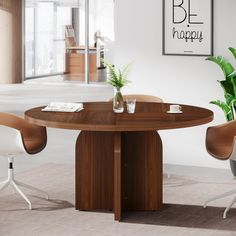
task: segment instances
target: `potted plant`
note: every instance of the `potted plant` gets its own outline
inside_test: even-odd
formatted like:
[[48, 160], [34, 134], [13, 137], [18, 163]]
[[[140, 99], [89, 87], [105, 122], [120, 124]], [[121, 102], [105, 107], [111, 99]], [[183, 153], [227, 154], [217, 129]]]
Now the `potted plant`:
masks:
[[[225, 80], [218, 81], [223, 89], [225, 101], [217, 100], [211, 101], [210, 103], [217, 105], [224, 113], [226, 120], [229, 121], [234, 120], [236, 117], [235, 113], [236, 103], [236, 73], [235, 69], [232, 65], [227, 59], [222, 56], [211, 56], [206, 59], [215, 63], [221, 68], [224, 74]], [[230, 162], [231, 170], [234, 176], [236, 176], [236, 161], [230, 160]], [[233, 55], [236, 60], [236, 49], [231, 47], [229, 49], [230, 51]]]
[[114, 88], [113, 108], [113, 111], [116, 113], [122, 113], [124, 110], [124, 104], [123, 97], [121, 91], [121, 89], [129, 83], [131, 82], [128, 80], [127, 79], [128, 71], [129, 73], [130, 64], [125, 66], [123, 69], [116, 69], [113, 64], [109, 63], [110, 62], [103, 61], [103, 64], [107, 67], [109, 75], [108, 76], [107, 83], [113, 86]]

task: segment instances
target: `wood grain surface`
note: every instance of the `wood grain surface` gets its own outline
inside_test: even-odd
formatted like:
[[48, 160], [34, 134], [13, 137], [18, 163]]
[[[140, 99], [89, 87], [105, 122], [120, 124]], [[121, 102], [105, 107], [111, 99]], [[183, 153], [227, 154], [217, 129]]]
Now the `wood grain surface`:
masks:
[[93, 211], [104, 210], [109, 211], [113, 210], [114, 214], [114, 219], [120, 221], [122, 218], [122, 211], [128, 210], [151, 211], [162, 210], [162, 143], [159, 135], [156, 131], [134, 132], [100, 132], [82, 131], [78, 137], [76, 147], [76, 209], [81, 210]]
[[84, 131], [79, 134], [76, 145], [76, 192], [76, 209], [83, 210], [113, 210], [113, 201], [114, 193], [113, 195], [114, 177], [114, 133], [110, 132], [88, 132]]
[[213, 112], [203, 108], [185, 105], [181, 105], [183, 113], [179, 114], [167, 114], [170, 104], [164, 103], [156, 103], [138, 102], [136, 106], [136, 111], [133, 115], [126, 112], [119, 114], [115, 114], [112, 109], [112, 102], [95, 102], [91, 103], [84, 103], [84, 110], [78, 113], [44, 112], [41, 111], [42, 107], [32, 109], [25, 112], [25, 117], [27, 121], [37, 125], [59, 128], [69, 129], [82, 130], [78, 137], [76, 145], [76, 209], [83, 210], [114, 210], [114, 219], [120, 221], [122, 218], [122, 211], [127, 210], [155, 211], [162, 209], [162, 193], [163, 189], [162, 180], [162, 142], [157, 130], [189, 127], [204, 124], [213, 120]]
[[136, 111], [133, 115], [126, 112], [119, 114], [114, 113], [112, 109], [112, 102], [93, 102], [91, 103], [84, 103], [84, 110], [75, 113], [53, 112], [41, 112], [42, 107], [34, 108], [25, 112], [25, 118], [31, 123], [43, 126], [76, 130], [99, 131], [148, 131], [168, 129], [181, 128], [195, 126], [207, 123], [213, 120], [213, 112], [207, 109], [193, 106], [181, 105], [183, 113], [181, 114], [167, 114], [170, 104], [166, 103], [154, 103], [138, 102], [136, 105]]

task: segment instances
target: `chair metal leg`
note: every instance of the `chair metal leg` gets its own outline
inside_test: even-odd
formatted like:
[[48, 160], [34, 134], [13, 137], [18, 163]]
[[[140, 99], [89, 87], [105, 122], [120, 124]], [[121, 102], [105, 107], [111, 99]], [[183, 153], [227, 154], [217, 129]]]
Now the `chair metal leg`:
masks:
[[28, 198], [21, 189], [20, 186], [31, 190], [34, 190], [44, 195], [45, 195], [47, 200], [49, 199], [49, 195], [45, 192], [39, 189], [21, 182], [20, 181], [16, 181], [14, 177], [14, 173], [13, 164], [14, 159], [13, 156], [11, 156], [8, 158], [9, 164], [8, 172], [8, 176], [7, 180], [1, 183], [0, 184], [0, 192], [10, 185], [12, 185], [11, 186], [15, 192], [19, 193], [24, 199], [27, 203], [28, 203], [30, 211], [32, 209], [32, 205], [29, 199]]
[[221, 194], [218, 195], [209, 199], [205, 202], [203, 207], [206, 208], [207, 204], [212, 201], [222, 198], [229, 196], [236, 193], [236, 189], [235, 189], [233, 190], [232, 190], [228, 192]]
[[13, 194], [17, 194], [17, 192], [13, 186], [14, 185], [10, 185], [13, 191]]
[[6, 188], [7, 188], [10, 183], [10, 181], [6, 180], [8, 181], [5, 181], [1, 183], [0, 184], [0, 192], [4, 190]]
[[45, 197], [48, 201], [49, 199], [49, 195], [44, 191], [30, 185], [23, 183], [19, 181], [16, 181], [15, 179], [15, 183], [20, 186], [28, 189], [36, 191], [46, 196]]
[[234, 197], [232, 201], [231, 201], [229, 205], [225, 210], [223, 214], [223, 219], [227, 219], [226, 218], [227, 213], [236, 201], [236, 197]]
[[[0, 193], [2, 191], [10, 185], [10, 180], [9, 179], [0, 183]], [[16, 192], [13, 186], [11, 184], [12, 189], [14, 192], [15, 194]]]
[[30, 201], [27, 197], [15, 182], [16, 181], [12, 181], [11, 183], [12, 185], [15, 189], [25, 200], [28, 204], [29, 205], [29, 209], [32, 210], [32, 205]]

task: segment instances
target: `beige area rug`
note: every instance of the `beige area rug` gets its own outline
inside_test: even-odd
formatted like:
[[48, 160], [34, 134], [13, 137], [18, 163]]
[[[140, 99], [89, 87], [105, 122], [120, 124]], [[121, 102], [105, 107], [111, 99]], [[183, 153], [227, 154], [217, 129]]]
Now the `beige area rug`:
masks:
[[220, 192], [230, 190], [236, 186], [234, 180], [224, 181], [217, 179], [176, 176], [172, 175], [170, 179], [164, 179], [164, 200], [165, 204], [163, 210], [159, 212], [128, 212], [124, 214], [123, 222], [114, 222], [112, 213], [104, 213], [82, 212], [74, 210], [74, 168], [72, 165], [48, 164], [34, 169], [17, 174], [17, 178], [22, 181], [40, 188], [46, 191], [50, 194], [51, 200], [47, 201], [42, 198], [30, 195], [33, 205], [33, 211], [27, 210], [27, 206], [25, 202], [9, 188], [0, 194], [0, 236], [89, 236], [113, 236], [117, 235], [126, 236], [139, 236], [144, 235], [157, 236], [188, 236], [192, 235], [201, 236], [229, 236], [236, 235], [236, 208], [231, 209], [226, 220], [222, 220], [223, 208], [233, 197], [215, 201], [210, 207], [203, 209], [202, 204], [207, 198]]

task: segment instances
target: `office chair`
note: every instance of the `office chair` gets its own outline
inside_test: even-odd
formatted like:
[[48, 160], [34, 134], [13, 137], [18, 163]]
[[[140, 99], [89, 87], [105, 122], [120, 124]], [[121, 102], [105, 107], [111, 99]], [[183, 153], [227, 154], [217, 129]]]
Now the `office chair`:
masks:
[[[232, 121], [224, 124], [212, 127], [207, 128], [206, 139], [206, 148], [209, 154], [215, 158], [219, 160], [236, 160], [236, 147], [235, 143], [236, 129], [236, 120]], [[222, 194], [220, 194], [207, 200], [204, 204], [204, 208], [206, 208], [207, 204], [212, 201], [229, 196], [233, 194], [236, 194], [236, 189], [234, 189], [230, 191]], [[227, 213], [236, 201], [236, 195], [225, 210], [223, 214], [223, 217], [225, 220]]]
[[14, 170], [13, 168], [14, 158], [21, 154], [25, 154], [26, 153], [32, 155], [38, 153], [43, 150], [46, 145], [47, 139], [46, 129], [47, 128], [30, 124], [23, 119], [12, 114], [4, 113], [0, 112], [0, 156], [8, 158], [9, 165], [8, 170], [8, 176], [6, 180], [0, 183], [0, 192], [9, 186], [11, 186], [15, 191], [21, 195], [28, 204], [30, 209], [32, 209], [32, 204], [28, 198], [21, 189], [21, 187], [32, 190], [34, 190], [44, 195], [45, 195], [46, 199], [50, 199], [47, 193], [41, 190], [27, 184], [21, 182], [15, 179]]
[[[164, 101], [160, 98], [155, 96], [150, 95], [136, 94], [126, 94], [128, 95], [123, 95], [124, 102], [127, 99], [136, 99], [137, 102], [154, 102], [161, 103]], [[113, 101], [113, 98], [112, 98], [110, 99], [109, 100], [109, 101]]]

